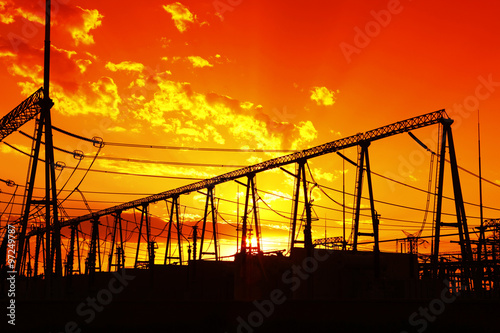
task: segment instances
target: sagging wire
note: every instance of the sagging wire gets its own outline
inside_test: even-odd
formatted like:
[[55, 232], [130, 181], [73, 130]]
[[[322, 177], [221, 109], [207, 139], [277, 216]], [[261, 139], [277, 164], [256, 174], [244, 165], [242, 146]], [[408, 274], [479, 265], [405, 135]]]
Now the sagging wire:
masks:
[[[284, 150], [262, 149], [242, 149], [220, 148], [193, 147], [187, 147], [165, 146], [158, 145], [138, 144], [123, 143], [109, 142], [101, 142], [104, 144], [110, 146], [114, 146], [136, 148], [162, 149], [171, 150], [197, 151], [214, 152], [230, 152], [253, 153], [257, 152], [268, 153], [295, 153], [301, 150]], [[95, 144], [95, 141], [69, 132], [56, 127], [52, 126], [53, 129], [59, 132], [72, 137], [90, 142]]]
[[[60, 204], [61, 206], [75, 191], [79, 190], [79, 187], [82, 183], [88, 174], [96, 160], [99, 154], [104, 146], [104, 144], [99, 144], [98, 149], [92, 161], [89, 166], [85, 172], [83, 176], [77, 185], [66, 197], [66, 198], [61, 201]], [[90, 209], [89, 207], [90, 212], [92, 212]]]
[[8, 221], [10, 221], [11, 216], [13, 208], [13, 202], [15, 201], [15, 197], [18, 189], [20, 187], [17, 185], [15, 185], [15, 189], [14, 192], [11, 197], [4, 210], [0, 216], [3, 216], [9, 207], [10, 206], [11, 206], [10, 213], [9, 211]]
[[[91, 214], [92, 212], [92, 211], [88, 203], [88, 202], [85, 197], [81, 190], [78, 188], [74, 189], [80, 194], [87, 209]], [[60, 205], [62, 204], [61, 202]]]
[[[206, 178], [186, 177], [168, 176], [156, 175], [146, 174], [142, 174], [123, 172], [104, 170], [96, 169], [92, 169], [91, 172], [100, 173], [111, 174], [131, 176], [145, 177], [156, 178], [166, 179], [187, 180], [191, 180], [196, 181], [203, 180]], [[1, 141], [12, 149], [28, 157], [33, 158], [33, 156], [11, 145], [4, 141]], [[38, 158], [38, 161], [45, 162], [45, 160], [41, 158]], [[76, 167], [66, 166], [66, 168], [73, 169]], [[80, 168], [76, 170], [81, 170]]]

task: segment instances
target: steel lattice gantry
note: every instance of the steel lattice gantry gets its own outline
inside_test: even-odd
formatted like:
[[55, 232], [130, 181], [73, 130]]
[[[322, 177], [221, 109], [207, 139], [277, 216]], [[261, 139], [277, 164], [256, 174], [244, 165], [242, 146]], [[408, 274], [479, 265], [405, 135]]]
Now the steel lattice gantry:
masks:
[[[344, 138], [298, 152], [273, 159], [233, 171], [208, 179], [115, 206], [62, 222], [60, 227], [73, 226], [78, 226], [81, 222], [90, 220], [95, 221], [104, 216], [117, 214], [130, 209], [144, 209], [149, 204], [164, 200], [170, 199], [172, 203], [171, 214], [167, 244], [167, 254], [170, 241], [170, 229], [176, 219], [178, 224], [178, 213], [179, 197], [196, 191], [207, 190], [207, 205], [213, 206], [213, 189], [216, 185], [246, 177], [248, 181], [247, 186], [247, 200], [255, 193], [252, 185], [255, 175], [261, 172], [291, 164], [297, 162], [296, 186], [293, 204], [297, 205], [299, 201], [299, 193], [304, 186], [304, 202], [306, 211], [311, 210], [307, 197], [307, 182], [305, 176], [305, 165], [308, 159], [339, 151], [351, 147], [357, 146], [361, 147], [360, 157], [357, 164], [359, 177], [357, 177], [357, 199], [361, 198], [362, 175], [365, 171], [370, 185], [370, 170], [367, 150], [371, 142], [435, 124], [441, 124], [443, 128], [443, 138], [440, 152], [442, 156], [440, 167], [440, 178], [444, 172], [444, 156], [448, 143], [451, 165], [457, 211], [457, 223], [452, 225], [445, 225], [440, 220], [441, 213], [438, 209], [436, 223], [435, 244], [439, 242], [439, 228], [443, 226], [459, 228], [460, 240], [464, 267], [470, 267], [470, 243], [463, 205], [455, 154], [451, 132], [451, 125], [454, 121], [449, 118], [444, 110], [439, 110], [434, 112], [411, 118], [369, 131]], [[374, 238], [374, 250], [378, 253], [378, 218], [373, 205], [373, 193], [369, 185], [369, 194], [370, 198], [374, 233], [368, 234]], [[308, 252], [314, 246], [310, 237], [311, 217], [308, 213], [305, 228], [304, 240], [296, 243], [303, 243]], [[26, 234], [30, 237], [45, 232], [45, 229], [38, 229]], [[247, 235], [242, 234], [242, 250], [245, 251], [245, 240]], [[256, 210], [256, 201], [253, 197], [253, 205]], [[437, 197], [442, 199], [442, 190]], [[205, 218], [209, 215], [206, 209]], [[434, 253], [436, 259], [439, 253]], [[295, 226], [296, 219], [292, 222]], [[438, 245], [434, 249], [438, 251]], [[180, 255], [178, 260], [182, 262]]]
[[449, 118], [444, 110], [441, 110], [426, 114], [372, 130], [364, 133], [357, 134], [298, 152], [273, 159], [233, 171], [208, 179], [132, 201], [102, 210], [66, 221], [61, 223], [61, 227], [67, 226], [81, 222], [108, 215], [118, 212], [140, 207], [146, 204], [153, 203], [198, 191], [240, 178], [259, 173], [268, 170], [331, 153], [347, 148], [356, 146], [364, 142], [370, 142], [431, 125], [438, 124]]
[[8, 136], [25, 124], [36, 117], [41, 111], [44, 98], [43, 89], [44, 88], [40, 88], [20, 104], [1, 119], [0, 120], [0, 142], [4, 140]]

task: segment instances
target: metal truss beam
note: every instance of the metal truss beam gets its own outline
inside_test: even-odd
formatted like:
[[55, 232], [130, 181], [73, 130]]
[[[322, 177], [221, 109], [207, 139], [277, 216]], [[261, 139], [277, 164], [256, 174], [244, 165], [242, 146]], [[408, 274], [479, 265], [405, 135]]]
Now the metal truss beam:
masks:
[[42, 102], [44, 98], [43, 93], [43, 88], [39, 89], [1, 119], [0, 120], [0, 142], [4, 140], [8, 136], [14, 132], [22, 126], [29, 121], [33, 119], [41, 112], [42, 106]]
[[341, 235], [340, 237], [332, 237], [317, 239], [313, 240], [312, 244], [314, 245], [312, 246], [316, 246], [328, 244], [338, 244], [343, 245], [344, 241], [344, 239]]
[[321, 145], [298, 152], [276, 158], [230, 172], [208, 179], [132, 201], [69, 220], [61, 223], [61, 227], [86, 221], [118, 212], [140, 207], [146, 204], [153, 203], [198, 191], [223, 183], [235, 180], [239, 178], [247, 176], [286, 165], [320, 156], [358, 145], [363, 142], [370, 142], [413, 130], [440, 123], [449, 118], [444, 109], [443, 109], [381, 127], [376, 129], [337, 140]]

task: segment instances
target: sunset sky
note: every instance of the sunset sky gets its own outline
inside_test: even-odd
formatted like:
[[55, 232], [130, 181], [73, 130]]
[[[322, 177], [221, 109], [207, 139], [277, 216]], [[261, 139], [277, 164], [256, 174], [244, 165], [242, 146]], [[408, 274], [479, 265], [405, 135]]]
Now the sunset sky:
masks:
[[[483, 177], [496, 184], [484, 183], [484, 218], [499, 218], [498, 123], [500, 119], [499, 3], [492, 0], [471, 2], [415, 0], [389, 1], [267, 1], [257, 0], [137, 1], [53, 0], [51, 95], [55, 105], [52, 111], [54, 126], [87, 138], [100, 137], [106, 142], [198, 148], [289, 150], [300, 150], [443, 108], [454, 121], [453, 130], [459, 166], [478, 174], [477, 116], [480, 109]], [[284, 154], [273, 152], [262, 153], [152, 149], [106, 145], [79, 187], [94, 211], [207, 178]], [[2, 87], [1, 117], [43, 85], [44, 11], [38, 1], [2, 0], [0, 4], [0, 80]], [[381, 214], [380, 239], [404, 238], [403, 230], [417, 233], [425, 214], [427, 194], [375, 176], [374, 189], [377, 213]], [[406, 134], [371, 143], [370, 154], [372, 170], [408, 185], [427, 190], [431, 156]], [[264, 250], [287, 249], [291, 200], [294, 179], [279, 169], [257, 175]], [[313, 190], [314, 206], [313, 239], [342, 235], [342, 158], [333, 154], [308, 161], [315, 180], [336, 203], [317, 188]], [[235, 252], [237, 215], [241, 218], [244, 188], [233, 181], [215, 188], [221, 216], [218, 223], [224, 256]], [[71, 178], [71, 168], [62, 170], [57, 187], [74, 190], [98, 151], [89, 143], [54, 132], [54, 145], [69, 151], [82, 150], [86, 155]], [[19, 186], [12, 215], [19, 214], [29, 158], [0, 143], [1, 168], [0, 178], [13, 180]], [[195, 193], [180, 198], [185, 237], [189, 239], [192, 225], [202, 219], [205, 195]], [[461, 171], [464, 199], [469, 203], [479, 204], [478, 178]], [[150, 207], [155, 216], [153, 234], [158, 236], [169, 218], [164, 201]], [[1, 222], [4, 227], [10, 207], [6, 207], [16, 189], [0, 182]], [[79, 216], [89, 212], [76, 192], [63, 205], [69, 216]], [[414, 134], [436, 152], [437, 126], [416, 130]], [[3, 140], [28, 153], [31, 149], [31, 140], [17, 132]], [[152, 161], [226, 165], [218, 167], [129, 162], [104, 157]], [[346, 192], [354, 193], [356, 169], [345, 163]], [[479, 226], [479, 207], [466, 204], [469, 227]], [[56, 150], [56, 160], [75, 168], [79, 162], [72, 156]], [[159, 255], [163, 259], [165, 232], [158, 237]], [[354, 161], [358, 157], [355, 147], [342, 152]], [[351, 229], [351, 209], [346, 210], [347, 237]], [[20, 129], [33, 136], [34, 120]], [[431, 235], [432, 214], [428, 216], [424, 235]], [[452, 196], [449, 172], [444, 195]], [[370, 219], [364, 216], [361, 229], [369, 231]], [[383, 250], [395, 251], [395, 242], [384, 244]], [[445, 212], [453, 213], [453, 203], [445, 201]], [[353, 198], [347, 194], [346, 206], [353, 207]], [[444, 238], [445, 249], [457, 250]], [[108, 175], [94, 170], [118, 172]], [[453, 216], [444, 216], [446, 221], [453, 222]], [[270, 212], [266, 204], [281, 213]], [[129, 248], [137, 241], [131, 236]], [[133, 222], [133, 211], [126, 217]]]

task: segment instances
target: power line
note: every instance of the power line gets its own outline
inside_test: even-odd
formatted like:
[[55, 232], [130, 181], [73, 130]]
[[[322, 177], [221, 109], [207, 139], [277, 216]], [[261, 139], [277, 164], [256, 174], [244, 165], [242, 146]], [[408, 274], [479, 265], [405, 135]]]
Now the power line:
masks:
[[[147, 164], [153, 164], [172, 165], [179, 166], [202, 167], [211, 167], [234, 168], [242, 168], [247, 166], [243, 165], [219, 164], [199, 163], [181, 162], [161, 161], [149, 160], [139, 159], [125, 158], [106, 156], [99, 156], [98, 159], [117, 161], [129, 162]], [[85, 157], [89, 157], [89, 155], [84, 155]]]
[[[71, 152], [67, 150], [54, 146], [55, 150], [71, 155], [80, 160], [84, 158], [101, 159], [107, 160], [137, 163], [146, 164], [154, 164], [171, 165], [180, 166], [203, 167], [212, 167], [235, 168], [242, 168], [247, 165], [233, 165], [221, 164], [199, 163], [180, 162], [164, 161], [149, 160], [143, 159], [125, 158], [108, 156], [98, 156], [96, 157], [92, 155], [84, 154], [82, 152], [78, 151]], [[35, 138], [29, 135], [22, 131], [18, 131], [23, 135], [35, 141]], [[92, 142], [100, 142], [99, 150], [100, 149], [105, 146], [105, 142], [89, 140]], [[40, 142], [43, 144], [45, 142]], [[12, 148], [9, 144], [8, 146]]]
[[[112, 174], [131, 176], [143, 177], [158, 178], [168, 179], [187, 180], [203, 180], [206, 178], [185, 177], [169, 176], [155, 175], [147, 174], [143, 174], [124, 172], [113, 171], [96, 169], [90, 169], [89, 172]], [[2, 142], [8, 146], [18, 152], [29, 157], [33, 157], [31, 155], [11, 145], [4, 141]], [[73, 169], [86, 171], [88, 169], [84, 169], [68, 166], [64, 167], [73, 170]], [[46, 161], [40, 158], [39, 157], [39, 161], [44, 162]]]
[[101, 144], [109, 146], [113, 146], [133, 148], [158, 149], [170, 150], [191, 151], [218, 152], [226, 152], [249, 153], [292, 153], [300, 151], [298, 150], [274, 149], [259, 149], [251, 148], [247, 149], [243, 148], [222, 148], [200, 147], [167, 146], [163, 145], [138, 144], [134, 143], [122, 143], [105, 141], [101, 141], [93, 139], [89, 139], [76, 134], [74, 134], [56, 127], [52, 126], [53, 129], [59, 132], [75, 138], [96, 144]]

